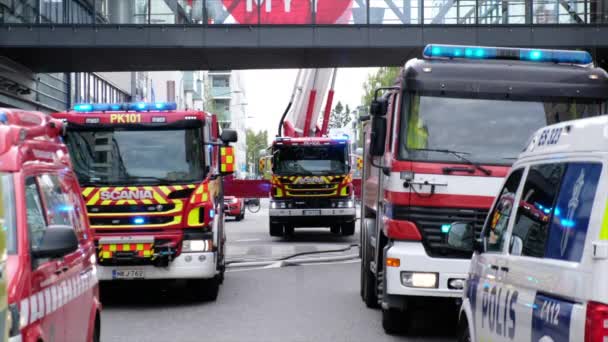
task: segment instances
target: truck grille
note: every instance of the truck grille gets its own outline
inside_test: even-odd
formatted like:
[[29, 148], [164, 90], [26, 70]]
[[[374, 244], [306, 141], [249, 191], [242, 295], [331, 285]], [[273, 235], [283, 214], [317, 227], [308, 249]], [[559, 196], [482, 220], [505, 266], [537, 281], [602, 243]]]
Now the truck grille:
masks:
[[175, 209], [175, 204], [152, 204], [148, 205], [97, 205], [87, 206], [88, 212], [92, 214], [103, 213], [132, 213], [139, 212], [144, 213], [148, 212], [152, 213], [169, 211]]
[[[108, 218], [104, 218], [90, 217], [90, 224], [93, 226], [113, 226], [132, 225], [137, 228], [137, 225], [133, 223], [133, 217]], [[174, 220], [174, 217], [167, 217], [165, 216], [161, 217], [155, 216], [145, 217], [145, 224], [161, 224], [168, 223]]]
[[393, 206], [393, 219], [408, 220], [414, 222], [419, 229], [423, 239], [423, 244], [427, 253], [432, 257], [453, 258], [471, 258], [471, 253], [456, 251], [447, 248], [446, 239], [446, 234], [441, 232], [441, 225], [458, 221], [465, 222], [470, 222], [474, 224], [476, 232], [476, 238], [479, 238], [484, 223], [487, 215], [488, 209], [469, 209], [453, 208], [421, 207]]

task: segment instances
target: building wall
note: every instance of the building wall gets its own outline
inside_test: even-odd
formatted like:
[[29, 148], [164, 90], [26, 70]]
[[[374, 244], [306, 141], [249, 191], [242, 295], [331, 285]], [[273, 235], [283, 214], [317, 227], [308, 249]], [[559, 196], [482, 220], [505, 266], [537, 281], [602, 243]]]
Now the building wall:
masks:
[[247, 105], [246, 92], [240, 71], [210, 71], [207, 75], [207, 85], [210, 93], [207, 97], [208, 101], [213, 101], [215, 105], [211, 106], [218, 116], [221, 124], [224, 127], [236, 130], [239, 139], [235, 145], [235, 151], [237, 166], [236, 176], [239, 178], [245, 177], [247, 172], [246, 155], [247, 148], [246, 135]]

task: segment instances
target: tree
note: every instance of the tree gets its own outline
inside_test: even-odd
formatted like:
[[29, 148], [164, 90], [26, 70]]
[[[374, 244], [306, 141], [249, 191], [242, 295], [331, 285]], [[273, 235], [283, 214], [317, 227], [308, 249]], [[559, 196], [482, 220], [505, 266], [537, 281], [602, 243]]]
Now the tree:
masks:
[[351, 116], [350, 118], [351, 113], [350, 109], [348, 105], [344, 106], [342, 104], [339, 100], [336, 105], [332, 111], [330, 117], [328, 128], [340, 128], [345, 127], [351, 120]]
[[385, 87], [393, 85], [399, 75], [400, 71], [400, 67], [380, 67], [376, 73], [368, 75], [368, 79], [363, 85], [364, 94], [362, 98], [362, 104], [368, 108], [373, 98], [374, 94], [374, 90], [379, 87]]
[[[363, 85], [364, 94], [363, 95], [361, 101], [366, 113], [369, 111], [369, 107], [374, 96], [375, 89], [379, 87], [385, 87], [393, 85], [396, 81], [401, 69], [398, 67], [380, 67], [375, 73], [368, 75], [367, 81]], [[363, 144], [362, 139], [363, 136], [362, 127], [360, 124], [358, 136], [360, 137], [357, 146], [362, 148]]]
[[266, 130], [257, 132], [257, 133], [250, 129], [247, 129], [246, 133], [247, 153], [247, 164], [252, 166], [255, 174], [257, 169], [260, 155], [259, 151], [268, 147], [268, 133]]

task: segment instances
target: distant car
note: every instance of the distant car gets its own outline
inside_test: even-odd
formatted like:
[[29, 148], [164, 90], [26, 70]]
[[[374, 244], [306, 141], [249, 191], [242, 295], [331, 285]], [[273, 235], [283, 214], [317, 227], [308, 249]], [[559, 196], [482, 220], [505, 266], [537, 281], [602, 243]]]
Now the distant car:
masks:
[[224, 215], [229, 216], [235, 217], [236, 221], [241, 221], [245, 216], [245, 204], [243, 198], [238, 198], [231, 196], [225, 196], [224, 201]]

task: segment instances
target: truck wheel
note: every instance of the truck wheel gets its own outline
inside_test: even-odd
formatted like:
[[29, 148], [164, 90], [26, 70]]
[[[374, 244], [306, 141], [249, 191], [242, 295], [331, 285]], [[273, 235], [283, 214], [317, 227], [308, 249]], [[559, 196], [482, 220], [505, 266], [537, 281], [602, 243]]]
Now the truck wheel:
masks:
[[385, 332], [390, 335], [399, 334], [406, 332], [406, 328], [408, 323], [406, 313], [397, 309], [390, 308], [388, 309], [382, 309], [382, 325]]
[[363, 300], [368, 308], [379, 308], [377, 292], [378, 284], [376, 277], [372, 272], [370, 268], [371, 259], [373, 255], [373, 250], [368, 240], [365, 245], [366, 250], [364, 254], [365, 258], [362, 262], [364, 266], [362, 271], [364, 272], [363, 277]]
[[193, 298], [197, 300], [206, 301], [214, 301], [218, 298], [220, 284], [220, 280], [218, 276], [216, 276], [210, 279], [192, 279], [188, 280], [188, 284], [189, 290]]
[[330, 232], [333, 234], [337, 235], [340, 234], [340, 225], [332, 225], [330, 228]]
[[286, 236], [293, 236], [294, 234], [294, 227], [291, 225], [285, 225], [284, 228], [284, 232]]
[[355, 229], [355, 222], [353, 221], [354, 222], [343, 223], [341, 226], [341, 231], [343, 236], [349, 236], [354, 235]]
[[283, 225], [274, 223], [270, 223], [270, 227], [269, 230], [270, 236], [274, 236], [278, 237], [283, 235]]
[[458, 337], [457, 341], [460, 342], [471, 342], [471, 337], [466, 317], [463, 316], [460, 320], [458, 327]]

